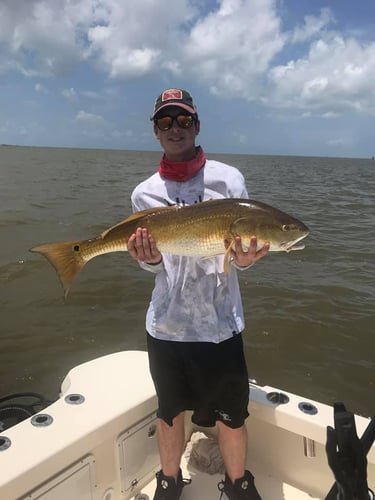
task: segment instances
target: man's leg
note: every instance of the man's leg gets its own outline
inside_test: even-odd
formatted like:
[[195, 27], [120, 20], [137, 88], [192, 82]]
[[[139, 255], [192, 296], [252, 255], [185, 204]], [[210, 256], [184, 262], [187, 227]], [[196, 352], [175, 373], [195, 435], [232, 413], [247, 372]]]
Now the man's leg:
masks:
[[185, 431], [184, 427], [185, 417], [185, 413], [182, 412], [173, 419], [173, 425], [169, 426], [164, 420], [160, 419], [157, 420], [157, 433], [160, 457], [162, 471], [165, 476], [172, 477], [177, 481], [177, 479], [180, 463], [184, 448], [185, 440]]
[[218, 421], [218, 431], [219, 443], [226, 471], [225, 480], [220, 482], [218, 486], [220, 491], [224, 492], [229, 500], [262, 500], [254, 483], [254, 477], [250, 471], [246, 470], [247, 442], [247, 429], [245, 425], [238, 428], [233, 429]]
[[242, 478], [244, 475], [246, 467], [247, 449], [247, 430], [246, 425], [234, 429], [227, 426], [220, 421], [217, 421], [218, 435], [219, 445], [224, 463], [227, 474], [233, 483], [237, 479]]

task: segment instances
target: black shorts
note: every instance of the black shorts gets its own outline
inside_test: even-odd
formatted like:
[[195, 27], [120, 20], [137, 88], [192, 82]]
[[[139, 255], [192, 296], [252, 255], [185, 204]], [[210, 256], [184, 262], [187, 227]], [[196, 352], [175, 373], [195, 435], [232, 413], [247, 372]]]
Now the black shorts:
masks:
[[205, 342], [182, 342], [159, 340], [147, 334], [147, 339], [150, 370], [155, 386], [159, 405], [157, 415], [171, 426], [174, 417], [184, 410], [194, 410], [192, 421], [200, 426], [213, 427], [218, 419], [231, 428], [240, 428], [248, 416], [249, 388], [248, 374], [243, 349], [243, 341], [240, 333], [235, 336], [218, 344]]

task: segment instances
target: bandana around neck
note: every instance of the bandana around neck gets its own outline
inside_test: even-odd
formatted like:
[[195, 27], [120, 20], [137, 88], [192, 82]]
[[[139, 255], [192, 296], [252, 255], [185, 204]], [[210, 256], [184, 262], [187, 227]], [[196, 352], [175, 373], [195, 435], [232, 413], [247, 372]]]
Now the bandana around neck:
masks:
[[206, 161], [206, 157], [205, 154], [200, 146], [198, 146], [196, 156], [191, 160], [184, 162], [179, 162], [171, 161], [166, 158], [164, 154], [160, 162], [159, 174], [166, 179], [179, 182], [183, 182], [188, 180], [195, 176], [198, 172], [204, 165]]

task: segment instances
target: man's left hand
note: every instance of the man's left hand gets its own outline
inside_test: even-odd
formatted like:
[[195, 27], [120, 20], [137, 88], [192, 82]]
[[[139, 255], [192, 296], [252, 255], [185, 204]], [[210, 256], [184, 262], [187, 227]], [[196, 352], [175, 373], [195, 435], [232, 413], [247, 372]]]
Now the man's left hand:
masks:
[[[237, 266], [242, 267], [249, 267], [262, 258], [268, 253], [270, 246], [270, 242], [265, 242], [263, 246], [257, 251], [257, 236], [252, 236], [250, 240], [250, 244], [248, 250], [244, 250], [242, 245], [242, 241], [240, 236], [236, 236], [234, 239], [234, 243], [232, 243], [231, 256]], [[229, 245], [229, 241], [225, 241], [226, 249]]]

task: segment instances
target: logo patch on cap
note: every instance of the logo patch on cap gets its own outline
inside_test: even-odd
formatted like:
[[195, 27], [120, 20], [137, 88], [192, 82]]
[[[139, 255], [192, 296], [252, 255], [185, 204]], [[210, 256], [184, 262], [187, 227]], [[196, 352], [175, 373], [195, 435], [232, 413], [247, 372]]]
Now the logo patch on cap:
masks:
[[163, 102], [174, 99], [178, 100], [182, 100], [183, 99], [183, 95], [181, 90], [175, 89], [168, 89], [162, 93], [162, 102]]

